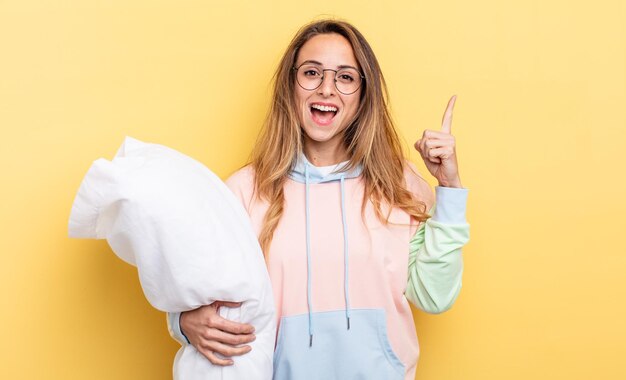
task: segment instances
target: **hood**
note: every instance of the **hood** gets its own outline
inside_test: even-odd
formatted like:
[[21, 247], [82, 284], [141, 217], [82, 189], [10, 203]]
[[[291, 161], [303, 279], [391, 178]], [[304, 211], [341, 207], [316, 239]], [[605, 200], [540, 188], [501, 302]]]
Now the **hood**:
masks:
[[348, 171], [342, 171], [344, 165], [339, 165], [337, 171], [324, 176], [317, 168], [317, 167], [310, 163], [304, 154], [301, 154], [294, 168], [289, 174], [289, 178], [300, 183], [305, 183], [305, 170], [308, 171], [308, 184], [314, 184], [323, 183], [341, 180], [341, 176], [345, 179], [355, 178], [361, 175], [362, 171], [362, 167], [360, 165]]

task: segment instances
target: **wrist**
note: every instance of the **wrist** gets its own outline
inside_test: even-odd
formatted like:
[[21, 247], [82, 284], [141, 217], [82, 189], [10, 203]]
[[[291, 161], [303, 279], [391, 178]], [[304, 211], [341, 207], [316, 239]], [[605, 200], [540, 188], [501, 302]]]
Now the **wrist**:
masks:
[[460, 178], [458, 178], [456, 179], [451, 181], [441, 180], [438, 181], [438, 186], [442, 187], [455, 188], [463, 188], [463, 187], [461, 183]]
[[184, 331], [182, 326], [183, 322], [183, 316], [185, 312], [181, 312], [180, 314], [179, 321], [179, 330], [181, 334], [187, 342], [188, 343], [190, 343], [190, 341]]

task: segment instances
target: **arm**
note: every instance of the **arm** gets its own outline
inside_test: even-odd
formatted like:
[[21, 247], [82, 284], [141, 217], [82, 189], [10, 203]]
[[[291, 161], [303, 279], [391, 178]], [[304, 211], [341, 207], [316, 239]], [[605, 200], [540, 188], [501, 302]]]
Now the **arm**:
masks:
[[166, 313], [168, 329], [171, 337], [183, 346], [190, 343], [186, 336], [182, 332], [180, 325], [180, 317], [182, 313], [178, 312], [172, 313]]
[[463, 267], [461, 249], [469, 239], [469, 226], [465, 219], [465, 213], [468, 190], [443, 187], [436, 187], [436, 204], [434, 214], [431, 218], [421, 225], [410, 242], [408, 282], [405, 294], [408, 300], [421, 310], [430, 313], [442, 313], [450, 308], [460, 292]]
[[231, 308], [240, 307], [242, 303], [237, 303], [221, 301], [216, 301], [211, 304], [192, 310], [180, 313], [167, 313], [168, 328], [170, 335], [182, 345], [191, 345], [215, 365], [226, 366], [234, 363], [231, 357], [245, 354], [251, 351], [251, 347], [246, 344], [255, 340], [254, 329], [252, 325], [232, 321], [222, 318], [219, 314], [219, 310], [222, 306]]

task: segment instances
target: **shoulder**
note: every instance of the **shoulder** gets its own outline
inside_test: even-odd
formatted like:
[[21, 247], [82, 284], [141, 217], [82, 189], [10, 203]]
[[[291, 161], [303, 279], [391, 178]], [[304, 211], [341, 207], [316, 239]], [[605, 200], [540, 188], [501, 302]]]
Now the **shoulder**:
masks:
[[405, 161], [404, 176], [407, 188], [418, 200], [423, 202], [427, 205], [427, 210], [430, 210], [433, 205], [435, 200], [434, 191], [430, 185], [419, 172], [416, 166], [411, 161]]
[[228, 187], [232, 190], [244, 187], [247, 188], [254, 185], [254, 170], [251, 165], [247, 165], [242, 168], [236, 171], [227, 178], [225, 182]]
[[251, 165], [247, 165], [233, 173], [225, 182], [228, 188], [231, 190], [247, 209], [252, 199], [254, 192], [254, 188], [255, 172]]

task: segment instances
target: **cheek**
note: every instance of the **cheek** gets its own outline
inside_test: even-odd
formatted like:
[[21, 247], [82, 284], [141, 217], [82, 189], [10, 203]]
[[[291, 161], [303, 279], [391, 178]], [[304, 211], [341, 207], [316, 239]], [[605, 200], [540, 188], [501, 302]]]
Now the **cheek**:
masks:
[[346, 104], [347, 116], [351, 117], [355, 116], [359, 108], [360, 101], [358, 96], [357, 95], [354, 99], [350, 99]]
[[297, 119], [300, 124], [304, 122], [303, 121], [305, 110], [305, 106], [306, 102], [305, 100], [297, 90], [295, 91], [294, 92], [295, 108], [294, 110], [296, 114]]
[[309, 93], [298, 86], [296, 86], [293, 93], [297, 103], [300, 105], [305, 102], [309, 95]]
[[297, 109], [299, 115], [302, 115], [303, 112], [306, 111], [307, 95], [309, 95], [296, 90], [295, 93], [295, 98]]

